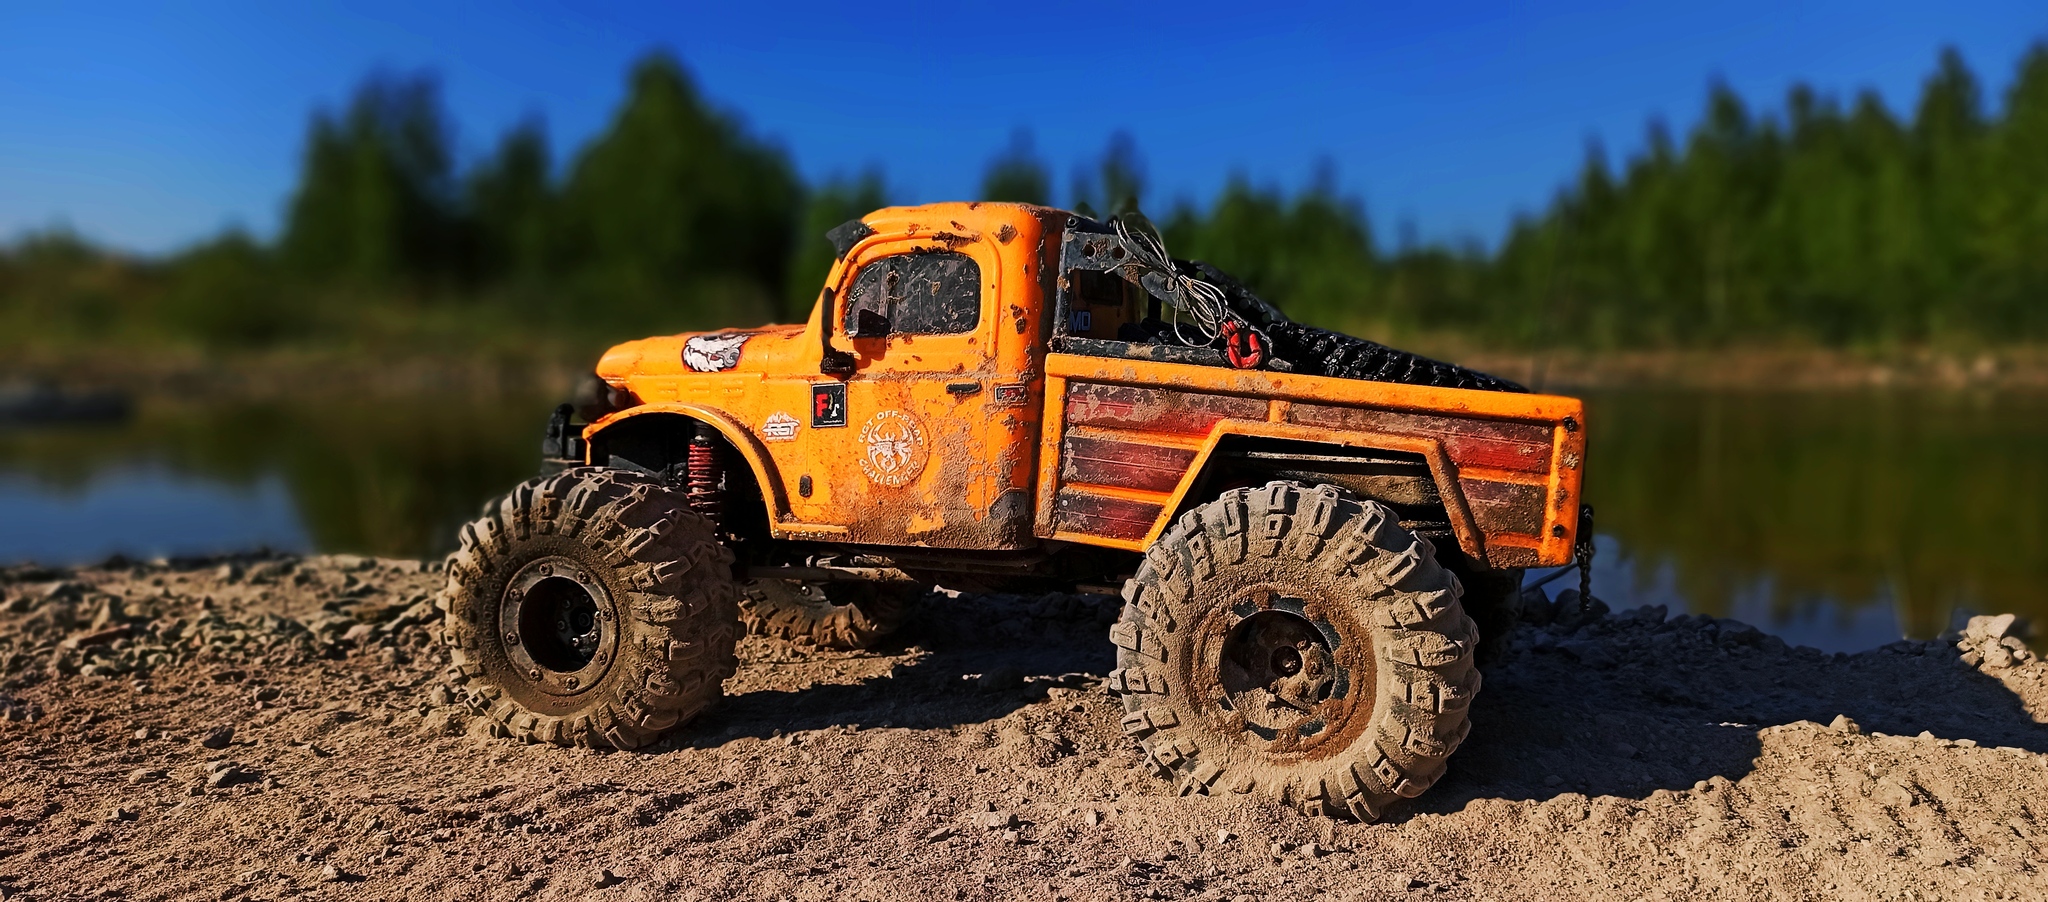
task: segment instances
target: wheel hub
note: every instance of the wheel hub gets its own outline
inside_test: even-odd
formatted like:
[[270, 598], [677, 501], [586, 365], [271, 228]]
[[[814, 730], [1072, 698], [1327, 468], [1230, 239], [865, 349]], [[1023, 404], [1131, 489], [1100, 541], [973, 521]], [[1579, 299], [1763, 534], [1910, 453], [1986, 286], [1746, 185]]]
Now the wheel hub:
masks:
[[616, 642], [615, 607], [609, 591], [585, 567], [568, 557], [548, 556], [527, 563], [507, 584], [501, 604], [499, 620], [506, 657], [518, 675], [537, 690], [552, 695], [575, 695], [595, 685], [609, 666]]
[[1328, 627], [1309, 618], [1302, 600], [1269, 594], [1233, 604], [1215, 659], [1218, 694], [1214, 699], [1225, 722], [1270, 751], [1304, 751], [1334, 733], [1350, 712], [1355, 677], [1334, 652], [1336, 637]]

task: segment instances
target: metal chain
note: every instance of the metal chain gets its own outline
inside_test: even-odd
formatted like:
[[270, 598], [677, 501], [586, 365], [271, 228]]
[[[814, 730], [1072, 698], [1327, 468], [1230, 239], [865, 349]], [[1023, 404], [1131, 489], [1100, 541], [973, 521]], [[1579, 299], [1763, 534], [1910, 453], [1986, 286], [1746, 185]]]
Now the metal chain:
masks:
[[1591, 592], [1592, 572], [1592, 564], [1596, 551], [1594, 543], [1594, 509], [1589, 503], [1581, 506], [1577, 535], [1575, 545], [1575, 560], [1580, 572], [1579, 590], [1581, 607], [1590, 604], [1593, 597]]

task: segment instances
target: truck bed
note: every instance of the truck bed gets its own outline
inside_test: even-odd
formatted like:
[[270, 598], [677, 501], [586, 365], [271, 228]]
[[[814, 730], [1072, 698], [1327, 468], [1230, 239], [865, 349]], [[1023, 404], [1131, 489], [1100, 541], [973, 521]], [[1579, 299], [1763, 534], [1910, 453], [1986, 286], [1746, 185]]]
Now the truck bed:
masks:
[[1226, 441], [1272, 440], [1375, 452], [1426, 467], [1443, 520], [1466, 554], [1496, 569], [1569, 564], [1577, 525], [1585, 441], [1583, 403], [1569, 397], [1406, 385], [1341, 378], [1055, 353], [1048, 356], [1035, 529], [1044, 538], [1138, 551], [1150, 546], [1190, 502], [1204, 468]]

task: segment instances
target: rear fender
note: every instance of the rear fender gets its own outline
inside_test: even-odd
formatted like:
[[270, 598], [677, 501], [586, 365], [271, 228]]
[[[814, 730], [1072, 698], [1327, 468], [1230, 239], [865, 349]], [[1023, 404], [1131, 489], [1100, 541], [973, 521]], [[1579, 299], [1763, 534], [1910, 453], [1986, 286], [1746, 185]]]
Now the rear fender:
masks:
[[1218, 446], [1233, 438], [1266, 438], [1419, 456], [1427, 465], [1441, 497], [1450, 527], [1462, 550], [1476, 560], [1486, 560], [1484, 536], [1473, 517], [1456, 477], [1456, 470], [1439, 439], [1351, 430], [1334, 430], [1285, 423], [1232, 421], [1205, 437], [1192, 462], [1165, 504], [1166, 513], [1143, 539], [1138, 549], [1149, 548], [1181, 514], [1211, 499], [1197, 497], [1196, 489], [1216, 463]]

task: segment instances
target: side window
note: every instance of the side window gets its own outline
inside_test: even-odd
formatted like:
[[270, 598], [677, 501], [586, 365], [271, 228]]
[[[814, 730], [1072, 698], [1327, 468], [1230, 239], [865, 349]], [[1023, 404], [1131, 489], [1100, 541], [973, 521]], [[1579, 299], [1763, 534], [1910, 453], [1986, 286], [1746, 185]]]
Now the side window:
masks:
[[848, 291], [843, 326], [850, 333], [860, 310], [871, 310], [889, 318], [892, 333], [936, 335], [971, 333], [978, 325], [981, 311], [981, 287], [979, 267], [970, 256], [950, 250], [899, 255], [876, 260], [864, 266]]

